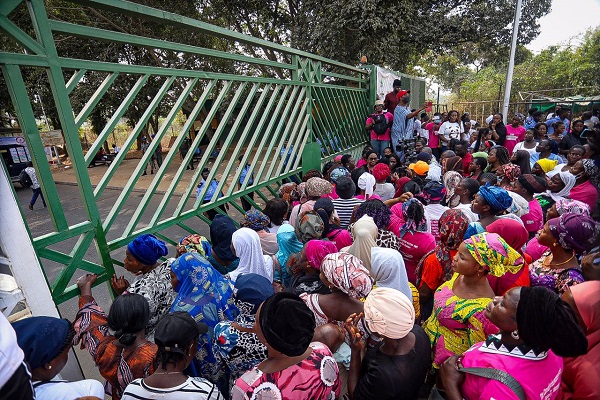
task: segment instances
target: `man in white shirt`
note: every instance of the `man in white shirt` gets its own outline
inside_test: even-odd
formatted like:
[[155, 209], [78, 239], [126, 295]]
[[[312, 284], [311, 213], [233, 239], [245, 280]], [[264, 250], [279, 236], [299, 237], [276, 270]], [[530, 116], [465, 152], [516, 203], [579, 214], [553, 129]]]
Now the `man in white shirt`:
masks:
[[33, 194], [29, 204], [29, 209], [32, 210], [36, 202], [38, 197], [41, 197], [42, 202], [45, 209], [46, 207], [46, 203], [39, 184], [36, 172], [31, 161], [26, 165], [28, 165], [25, 171], [30, 178], [32, 183], [31, 187]]

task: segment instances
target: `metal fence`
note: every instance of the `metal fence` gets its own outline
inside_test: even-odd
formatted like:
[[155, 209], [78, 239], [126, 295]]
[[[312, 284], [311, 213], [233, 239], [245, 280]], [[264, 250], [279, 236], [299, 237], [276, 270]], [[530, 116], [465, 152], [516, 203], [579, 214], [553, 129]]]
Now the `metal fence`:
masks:
[[[209, 221], [203, 213], [226, 203], [241, 212], [240, 197], [255, 204], [250, 195], [265, 201], [275, 193], [283, 180], [344, 152], [357, 152], [366, 141], [364, 118], [369, 113], [368, 72], [318, 56], [237, 33], [182, 16], [125, 1], [109, 0], [74, 0], [77, 5], [127, 16], [137, 21], [165, 24], [190, 33], [248, 45], [257, 50], [252, 56], [244, 52], [226, 52], [191, 44], [141, 36], [86, 25], [76, 21], [51, 19], [43, 0], [7, 0], [0, 4], [0, 30], [19, 45], [19, 51], [0, 49], [0, 65], [47, 202], [54, 230], [33, 238], [34, 247], [42, 264], [60, 264], [60, 273], [50, 284], [54, 301], [58, 304], [78, 295], [73, 277], [83, 271], [99, 274], [99, 282], [107, 282], [122, 261], [114, 255], [139, 234], [153, 233], [173, 244], [165, 230], [174, 226], [185, 232], [195, 232], [190, 221]], [[70, 211], [64, 208], [46, 156], [34, 114], [34, 98], [23, 78], [24, 70], [37, 70], [47, 75], [52, 97], [44, 100], [56, 107], [86, 218], [76, 221]], [[227, 61], [238, 66], [234, 74], [194, 68], [175, 68], [136, 63], [124, 59], [112, 62], [100, 61], [92, 55], [82, 59], [63, 54], [56, 42], [58, 37], [77, 38], [82, 44], [97, 41], [122, 46], [172, 52], [201, 60]], [[87, 168], [129, 109], [145, 104], [127, 139], [98, 182], [92, 183]], [[120, 96], [120, 102], [87, 152], [82, 149], [79, 130], [106, 96]], [[194, 105], [187, 111], [186, 120], [150, 182], [140, 191], [140, 179], [156, 148], [166, 135], [184, 103]], [[210, 201], [202, 203], [209, 185], [194, 197], [203, 167], [213, 166], [207, 180], [218, 178], [218, 187]], [[202, 148], [197, 168], [190, 172], [185, 170], [195, 154], [190, 150], [181, 158], [180, 150], [187, 136], [191, 139], [190, 149]], [[16, 8], [25, 6], [34, 33], [21, 29], [22, 21], [11, 21], [11, 14]], [[149, 147], [139, 160], [126, 158], [127, 152], [138, 144], [141, 136], [148, 137]], [[162, 109], [162, 122], [151, 141], [146, 126]], [[107, 190], [118, 176], [125, 181], [117, 198], [107, 197]], [[251, 165], [250, 173], [239, 187], [240, 171], [238, 159]], [[88, 93], [91, 82], [99, 82], [83, 104], [72, 101]], [[102, 201], [111, 203], [110, 211], [102, 215], [97, 205]], [[57, 250], [61, 243], [72, 243], [71, 252]], [[264, 57], [266, 50], [277, 55], [276, 59]], [[129, 165], [128, 176], [122, 177], [125, 163]], [[158, 207], [149, 207], [150, 202], [158, 200]], [[248, 184], [252, 173], [255, 182]]]

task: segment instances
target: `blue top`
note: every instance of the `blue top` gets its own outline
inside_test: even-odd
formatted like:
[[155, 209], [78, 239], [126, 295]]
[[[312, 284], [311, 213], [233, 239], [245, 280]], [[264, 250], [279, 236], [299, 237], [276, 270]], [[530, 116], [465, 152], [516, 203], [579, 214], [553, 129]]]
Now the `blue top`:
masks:
[[[249, 171], [251, 166], [248, 163], [242, 170], [239, 179], [239, 184], [242, 185]], [[252, 185], [253, 183], [253, 174], [251, 174], [251, 176], [248, 181], [248, 185]]]
[[[218, 185], [218, 181], [214, 178], [211, 182], [209, 187], [203, 199], [203, 201], [210, 201], [212, 198], [217, 189]], [[197, 198], [200, 194], [203, 188], [206, 181], [202, 180], [199, 184], [197, 188], [196, 196]], [[224, 195], [220, 192], [219, 197], [221, 197]]]

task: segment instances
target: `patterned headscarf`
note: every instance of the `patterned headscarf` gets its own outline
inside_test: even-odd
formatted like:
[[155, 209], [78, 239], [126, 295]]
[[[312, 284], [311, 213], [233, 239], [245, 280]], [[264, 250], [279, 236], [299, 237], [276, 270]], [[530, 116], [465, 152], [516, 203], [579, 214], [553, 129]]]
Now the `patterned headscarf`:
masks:
[[314, 177], [309, 179], [306, 183], [306, 195], [309, 197], [320, 197], [324, 195], [332, 193], [333, 189], [332, 184], [324, 179], [318, 177]]
[[299, 184], [296, 189], [297, 190], [300, 203], [305, 203], [308, 199], [306, 191], [306, 182], [303, 182]]
[[490, 274], [496, 277], [500, 277], [507, 272], [514, 274], [521, 270], [524, 264], [523, 257], [514, 249], [507, 244], [505, 240], [501, 238], [498, 234], [492, 233], [483, 233], [474, 235], [464, 241], [466, 248], [478, 263], [482, 266], [488, 269]]
[[542, 158], [544, 159], [541, 159], [536, 162], [541, 168], [544, 172], [545, 173], [547, 173], [551, 171], [557, 166], [558, 162], [557, 160], [551, 160], [547, 158]]
[[455, 190], [458, 185], [461, 181], [463, 177], [459, 172], [453, 171], [447, 171], [443, 177], [443, 181], [446, 192], [445, 198], [446, 202], [449, 207], [457, 207], [460, 203], [460, 197], [455, 194]]
[[551, 232], [561, 246], [566, 250], [572, 250], [577, 254], [581, 254], [589, 250], [596, 245], [598, 240], [599, 228], [598, 224], [589, 217], [578, 214], [566, 213], [557, 218], [547, 221]]
[[564, 214], [569, 213], [577, 214], [589, 217], [590, 213], [589, 206], [581, 201], [569, 199], [561, 198], [555, 202], [555, 206], [557, 213], [558, 211], [559, 216]]
[[402, 214], [405, 222], [400, 231], [400, 235], [401, 239], [407, 232], [413, 234], [416, 232], [426, 232], [427, 228], [426, 219], [424, 213], [424, 208], [421, 202], [415, 198], [411, 198], [402, 204]]
[[590, 159], [583, 159], [582, 162], [583, 167], [591, 182], [596, 186], [600, 186], [600, 168], [596, 165], [594, 161]]
[[505, 164], [499, 167], [497, 173], [498, 176], [505, 177], [511, 182], [515, 182], [520, 175], [521, 171], [519, 166], [511, 163], [507, 164]]
[[529, 213], [529, 202], [524, 198], [518, 194], [509, 190], [508, 193], [512, 200], [511, 206], [506, 209], [509, 214], [514, 214], [519, 217], [521, 217]]
[[278, 196], [283, 199], [289, 202], [297, 201], [301, 198], [297, 190], [297, 184], [293, 182], [290, 183], [286, 183], [280, 186], [278, 190]]
[[458, 209], [451, 209], [445, 211], [439, 219], [439, 229], [440, 241], [435, 251], [438, 260], [443, 268], [444, 274], [444, 281], [450, 280], [453, 274], [452, 265], [453, 260], [450, 254], [450, 250], [456, 250], [462, 241], [467, 229], [469, 225], [469, 219], [463, 212]]
[[502, 188], [495, 186], [490, 186], [488, 182], [485, 186], [481, 186], [478, 193], [489, 204], [491, 208], [493, 213], [508, 209], [511, 205], [513, 200], [506, 190]]
[[428, 202], [439, 202], [444, 196], [444, 187], [441, 183], [433, 181], [429, 181], [424, 187], [420, 197], [424, 198]]
[[518, 177], [519, 183], [529, 192], [532, 194], [541, 193], [545, 192], [547, 188], [547, 184], [544, 179], [534, 175], [530, 174], [524, 174]]
[[305, 212], [298, 218], [296, 222], [295, 233], [298, 238], [302, 243], [306, 243], [310, 240], [315, 239], [321, 239], [323, 234], [324, 228], [324, 223], [322, 219], [316, 211], [310, 210]]
[[268, 228], [270, 224], [270, 218], [260, 211], [253, 208], [246, 212], [243, 219], [240, 223], [241, 227], [246, 227], [258, 231], [264, 230], [268, 232]]
[[331, 171], [329, 175], [331, 182], [336, 183], [339, 178], [343, 176], [347, 176], [351, 173], [344, 167], [339, 166]]
[[364, 266], [361, 260], [351, 254], [342, 252], [327, 255], [323, 260], [321, 264], [321, 271], [330, 283], [338, 289], [353, 298], [357, 299], [366, 298], [373, 288], [373, 281], [368, 271]]
[[337, 251], [337, 247], [333, 242], [326, 240], [311, 240], [305, 244], [305, 253], [308, 263], [312, 268], [316, 270], [320, 270], [321, 264], [326, 255], [338, 252]]
[[177, 255], [179, 256], [186, 253], [193, 252], [198, 253], [204, 257], [211, 254], [211, 246], [209, 241], [203, 236], [196, 234], [192, 234], [182, 238], [179, 243], [176, 247]]

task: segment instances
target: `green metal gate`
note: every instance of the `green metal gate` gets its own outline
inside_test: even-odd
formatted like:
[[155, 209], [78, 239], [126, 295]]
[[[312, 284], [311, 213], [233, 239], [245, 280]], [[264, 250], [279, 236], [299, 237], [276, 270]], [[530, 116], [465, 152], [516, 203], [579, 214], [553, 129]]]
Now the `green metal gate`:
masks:
[[[250, 201], [249, 193], [264, 201], [274, 195], [283, 180], [336, 155], [359, 149], [366, 141], [364, 118], [370, 111], [366, 71], [321, 57], [237, 33], [182, 16], [124, 1], [112, 0], [73, 0], [77, 7], [99, 9], [144, 23], [158, 23], [188, 32], [190, 37], [214, 38], [234, 44], [240, 51], [223, 51], [187, 43], [140, 36], [87, 25], [77, 20], [59, 20], [51, 18], [44, 0], [3, 0], [0, 4], [0, 29], [17, 47], [0, 49], [0, 66], [47, 201], [54, 231], [32, 239], [42, 265], [60, 263], [62, 271], [50, 285], [54, 300], [58, 305], [78, 294], [72, 278], [82, 270], [99, 274], [99, 282], [106, 282], [114, 272], [114, 265], [123, 265], [112, 254], [141, 233], [154, 233], [171, 242], [161, 231], [176, 226], [191, 233], [190, 218], [201, 218], [208, 222], [202, 213], [225, 203], [241, 211], [239, 200], [243, 196]], [[34, 114], [34, 95], [22, 76], [32, 71], [46, 73], [52, 98], [44, 99], [56, 107], [86, 216], [84, 220], [74, 222], [62, 204], [44, 149]], [[76, 58], [61, 53], [59, 41], [75, 39], [82, 43], [102, 43], [163, 54], [175, 54], [200, 67], [179, 68], [121, 59], [107, 62], [96, 57]], [[138, 119], [122, 148], [97, 184], [92, 184], [87, 167], [129, 109], [142, 105]], [[139, 180], [160, 140], [165, 138], [183, 104], [188, 105], [186, 122], [172, 143], [163, 163], [138, 199]], [[106, 96], [117, 96], [120, 102], [107, 118], [105, 126], [85, 153], [78, 131]], [[137, 144], [141, 135], [149, 136], [146, 127], [158, 108], [167, 109], [147, 152], [138, 160], [126, 159], [126, 152]], [[107, 215], [101, 215], [97, 203], [110, 200], [105, 197], [106, 190], [125, 163], [137, 163]], [[193, 196], [202, 170], [210, 161], [214, 166], [208, 178], [221, 177], [218, 189], [210, 202], [204, 204]], [[195, 151], [179, 160], [179, 150], [187, 134], [193, 130], [192, 150], [204, 142], [205, 147], [197, 168], [191, 174], [185, 170]], [[238, 159], [241, 155], [242, 163], [249, 162], [254, 176], [254, 185], [248, 185], [249, 174], [241, 188], [236, 184], [239, 178]], [[224, 63], [235, 68], [226, 73], [206, 67], [207, 62]], [[71, 252], [57, 251], [57, 243], [74, 242]], [[126, 204], [136, 210], [124, 220], [122, 211]], [[17, 12], [28, 17], [27, 22], [12, 20]], [[251, 55], [242, 50], [241, 44], [257, 50]], [[149, 208], [149, 201], [159, 199], [159, 207]], [[159, 185], [169, 180], [168, 189], [158, 190]], [[87, 94], [86, 102], [74, 102]], [[263, 56], [267, 50], [277, 58]], [[167, 175], [168, 168], [176, 172]]]

